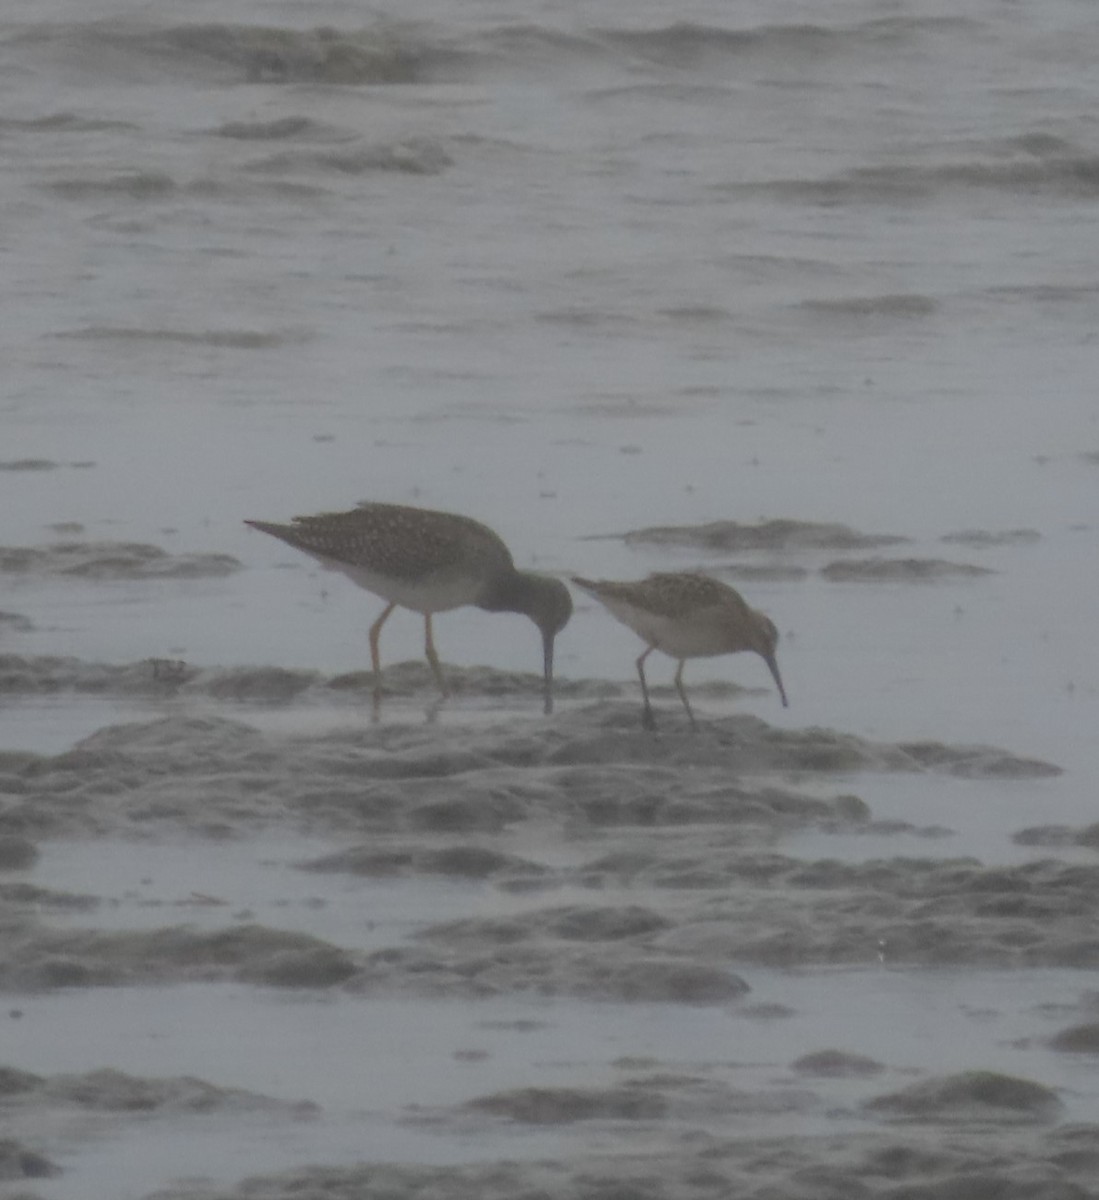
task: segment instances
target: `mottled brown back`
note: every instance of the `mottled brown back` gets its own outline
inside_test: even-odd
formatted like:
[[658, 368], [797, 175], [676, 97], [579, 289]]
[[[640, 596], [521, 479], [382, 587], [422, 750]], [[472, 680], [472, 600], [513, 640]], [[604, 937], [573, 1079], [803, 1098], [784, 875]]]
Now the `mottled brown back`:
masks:
[[246, 523], [312, 555], [350, 566], [357, 566], [402, 580], [416, 580], [451, 571], [506, 570], [513, 567], [511, 555], [503, 541], [488, 527], [466, 516], [444, 512], [382, 503], [367, 503], [348, 511], [297, 517], [290, 524], [250, 521]]
[[733, 608], [742, 612], [746, 621], [752, 612], [742, 596], [732, 588], [706, 575], [685, 572], [681, 573], [655, 573], [642, 580], [629, 582], [594, 581], [577, 578], [576, 582], [597, 596], [615, 598], [663, 617], [682, 618], [701, 609], [716, 607]]

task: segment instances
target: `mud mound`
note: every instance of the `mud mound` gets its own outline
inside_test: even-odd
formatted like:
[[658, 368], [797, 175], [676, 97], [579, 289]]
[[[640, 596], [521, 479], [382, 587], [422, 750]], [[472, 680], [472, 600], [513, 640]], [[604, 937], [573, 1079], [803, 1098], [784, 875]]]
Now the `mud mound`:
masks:
[[1035, 543], [1041, 539], [1040, 533], [1032, 529], [1017, 529], [1001, 531], [977, 530], [960, 531], [942, 536], [941, 541], [950, 544], [959, 544], [977, 548], [1008, 545], [1026, 545]]
[[316, 1106], [305, 1102], [281, 1101], [239, 1089], [218, 1087], [194, 1077], [142, 1078], [111, 1069], [102, 1069], [80, 1074], [64, 1074], [47, 1077], [0, 1067], [0, 1095], [10, 1114], [15, 1108], [30, 1110], [58, 1106], [71, 1106], [89, 1111], [139, 1114], [158, 1113], [204, 1113], [220, 1111], [287, 1111], [301, 1116], [317, 1110]]
[[725, 520], [694, 526], [665, 526], [649, 527], [617, 535], [628, 544], [636, 544], [685, 547], [715, 551], [782, 551], [796, 549], [857, 549], [900, 544], [910, 540], [897, 535], [861, 533], [841, 524], [809, 522], [789, 519], [773, 519], [752, 524]]
[[1075, 828], [1064, 825], [1048, 825], [1028, 827], [1015, 833], [1011, 839], [1018, 845], [1057, 848], [1068, 846], [1076, 846], [1099, 850], [1099, 823], [1093, 823], [1081, 828]]
[[1073, 1053], [1099, 1054], [1099, 1023], [1090, 1023], [1071, 1027], [1062, 1031], [1049, 1041], [1050, 1047], [1056, 1050]]
[[307, 935], [268, 929], [257, 925], [240, 924], [220, 931], [204, 932], [178, 927], [136, 932], [108, 933], [94, 931], [6, 930], [0, 941], [0, 989], [21, 990], [106, 986], [141, 983], [232, 980], [278, 987], [330, 987], [347, 979], [356, 971], [351, 959], [342, 951]]
[[[0, 655], [0, 694], [27, 695], [64, 693], [108, 695], [119, 698], [208, 697], [214, 700], [269, 705], [298, 701], [369, 706], [377, 684], [372, 671], [364, 670], [325, 676], [316, 671], [266, 666], [198, 667], [181, 660], [149, 659], [127, 664], [96, 663], [69, 657]], [[454, 694], [487, 698], [541, 697], [542, 677], [533, 673], [500, 671], [486, 667], [447, 667], [448, 682]], [[414, 661], [387, 665], [383, 673], [383, 694], [390, 700], [418, 698], [434, 701], [438, 698], [437, 685], [426, 662]], [[554, 687], [559, 698], [593, 699], [618, 695], [621, 689], [610, 682], [560, 680]], [[733, 695], [742, 690], [733, 685], [724, 685], [724, 694]]]
[[[0, 1143], [0, 1182], [50, 1178], [61, 1174], [61, 1168], [49, 1159], [28, 1147], [25, 1143], [13, 1138], [1, 1138]], [[21, 1193], [9, 1193], [13, 1200], [36, 1200], [36, 1194], [27, 1192]]]
[[658, 1096], [647, 1095], [625, 1088], [600, 1090], [528, 1088], [484, 1097], [469, 1102], [469, 1108], [501, 1116], [516, 1122], [540, 1125], [557, 1125], [589, 1120], [651, 1120], [665, 1115], [666, 1106]]
[[430, 849], [414, 844], [379, 849], [371, 843], [299, 864], [305, 870], [319, 872], [341, 872], [370, 877], [390, 877], [412, 875], [440, 875], [464, 879], [491, 880], [501, 886], [509, 884], [520, 886], [540, 879], [549, 873], [547, 868], [532, 861], [477, 845], [458, 845], [443, 849]]
[[866, 1105], [870, 1111], [911, 1119], [948, 1122], [1016, 1119], [1026, 1121], [1049, 1121], [1059, 1114], [1062, 1104], [1056, 1093], [1040, 1084], [992, 1072], [967, 1072], [923, 1081], [896, 1093], [877, 1098]]
[[885, 1069], [883, 1064], [865, 1056], [837, 1050], [824, 1050], [803, 1056], [792, 1064], [792, 1069], [800, 1074], [825, 1078], [837, 1078], [849, 1077], [856, 1078], [869, 1077], [882, 1073]]
[[[575, 1155], [553, 1162], [496, 1162], [439, 1167], [383, 1164], [328, 1168], [312, 1167], [249, 1179], [230, 1189], [175, 1187], [157, 1193], [157, 1200], [288, 1200], [386, 1196], [402, 1200], [430, 1196], [432, 1200], [511, 1200], [521, 1196], [549, 1200], [729, 1200], [730, 1196], [793, 1200], [1094, 1200], [1090, 1163], [1074, 1160], [1097, 1134], [1090, 1126], [1061, 1131], [1017, 1124], [972, 1131], [963, 1123], [948, 1136], [900, 1127], [893, 1132], [832, 1137], [742, 1138], [700, 1135], [692, 1142], [660, 1139], [647, 1150]], [[552, 1090], [547, 1094], [504, 1093], [485, 1101], [505, 1111], [571, 1115], [590, 1107], [631, 1112], [629, 1097], [614, 1089], [575, 1094]], [[651, 1125], [636, 1115], [617, 1118], [644, 1133]]]
[[856, 560], [842, 560], [831, 563], [822, 568], [821, 575], [827, 579], [838, 582], [935, 582], [952, 579], [977, 577], [995, 573], [992, 569], [970, 564], [953, 562], [937, 559], [907, 558], [899, 559], [871, 558]]
[[231, 556], [222, 554], [171, 554], [157, 546], [141, 543], [111, 542], [64, 542], [33, 547], [0, 547], [0, 573], [108, 580], [189, 579], [226, 576], [241, 568], [240, 562]]
[[[549, 722], [513, 719], [475, 728], [391, 724], [338, 730], [316, 736], [268, 737], [242, 721], [180, 715], [104, 728], [61, 755], [0, 752], [0, 833], [25, 837], [150, 830], [160, 825], [211, 833], [291, 820], [303, 829], [494, 831], [524, 820], [541, 819], [592, 826], [720, 824], [780, 828], [863, 824], [869, 815], [857, 798], [802, 795], [787, 786], [743, 782], [742, 774], [828, 775], [837, 772], [931, 772], [976, 779], [1040, 778], [1059, 773], [1055, 766], [986, 747], [874, 743], [827, 729], [779, 730], [750, 715], [722, 719], [697, 736], [684, 727], [655, 737], [638, 727], [636, 706], [618, 703], [562, 711]], [[10, 669], [10, 661], [0, 660], [0, 688]]]

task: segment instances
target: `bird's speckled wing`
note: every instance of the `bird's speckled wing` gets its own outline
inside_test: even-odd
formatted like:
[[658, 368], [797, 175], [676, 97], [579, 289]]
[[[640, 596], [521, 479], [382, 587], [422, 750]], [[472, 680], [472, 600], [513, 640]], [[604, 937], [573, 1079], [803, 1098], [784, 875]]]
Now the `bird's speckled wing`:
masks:
[[598, 598], [624, 602], [636, 608], [667, 618], [681, 618], [698, 611], [717, 607], [739, 609], [747, 612], [749, 607], [737, 591], [706, 575], [691, 573], [657, 573], [636, 582], [595, 581], [577, 580], [579, 584]]
[[366, 503], [352, 510], [294, 518], [290, 525], [255, 521], [248, 523], [315, 557], [385, 575], [395, 579], [419, 580], [457, 570], [467, 572], [475, 565], [510, 567], [513, 561], [505, 544], [490, 528], [472, 519], [456, 514], [381, 503]]

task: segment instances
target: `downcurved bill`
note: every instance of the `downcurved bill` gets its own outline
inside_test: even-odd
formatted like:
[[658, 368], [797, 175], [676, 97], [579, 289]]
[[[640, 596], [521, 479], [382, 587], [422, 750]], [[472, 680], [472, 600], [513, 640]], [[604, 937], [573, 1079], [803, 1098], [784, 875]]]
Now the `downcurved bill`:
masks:
[[547, 716], [553, 712], [553, 697], [552, 693], [553, 673], [554, 639], [555, 635], [551, 633], [543, 633], [544, 655], [544, 712]]
[[766, 662], [778, 689], [781, 699], [783, 707], [788, 707], [788, 702], [775, 656], [764, 656]]

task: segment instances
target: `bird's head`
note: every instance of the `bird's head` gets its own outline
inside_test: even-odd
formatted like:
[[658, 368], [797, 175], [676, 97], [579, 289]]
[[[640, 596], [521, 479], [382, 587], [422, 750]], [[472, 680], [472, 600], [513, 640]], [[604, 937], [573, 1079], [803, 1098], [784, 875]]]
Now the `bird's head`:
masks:
[[538, 582], [535, 591], [537, 602], [536, 610], [529, 614], [541, 630], [544, 636], [555, 637], [571, 618], [573, 611], [573, 604], [570, 592], [563, 582], [553, 577], [536, 575], [532, 577]]
[[567, 623], [573, 612], [571, 594], [563, 582], [550, 576], [528, 571], [516, 571], [503, 580], [496, 583], [492, 590], [478, 601], [479, 606], [489, 611], [507, 611], [525, 614], [534, 622], [542, 634], [544, 658], [544, 677], [545, 713], [552, 713], [552, 689], [554, 646], [555, 637]]

